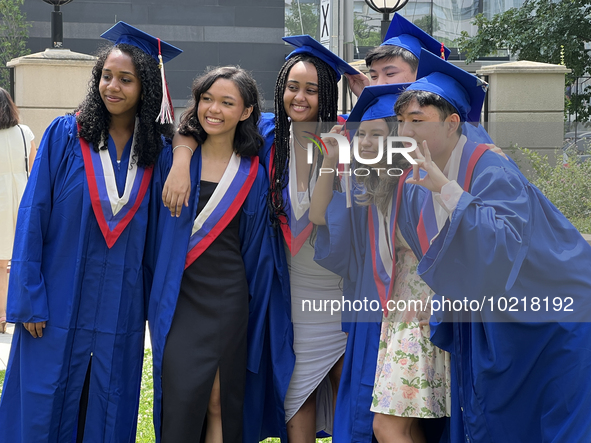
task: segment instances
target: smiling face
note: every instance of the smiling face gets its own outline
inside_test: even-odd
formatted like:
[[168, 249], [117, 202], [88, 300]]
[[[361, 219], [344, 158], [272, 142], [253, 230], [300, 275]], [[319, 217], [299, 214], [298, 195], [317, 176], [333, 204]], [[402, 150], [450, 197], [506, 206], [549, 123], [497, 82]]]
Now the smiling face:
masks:
[[387, 138], [390, 133], [390, 129], [387, 122], [383, 119], [378, 119], [376, 120], [370, 120], [361, 122], [356, 135], [359, 141], [359, 156], [365, 159], [374, 159], [377, 157], [379, 148], [380, 137], [383, 137], [382, 143], [385, 143]]
[[99, 83], [99, 93], [109, 113], [113, 116], [130, 118], [135, 118], [140, 99], [142, 88], [141, 83], [132, 60], [130, 56], [118, 49], [114, 49], [107, 57], [103, 66], [101, 79]]
[[291, 69], [288, 76], [284, 93], [284, 107], [287, 114], [294, 122], [313, 122], [318, 120], [318, 111], [319, 107], [318, 98], [318, 76], [316, 68], [311, 63], [305, 62], [297, 62]]
[[398, 135], [413, 138], [417, 143], [419, 149], [423, 152], [422, 142], [426, 141], [433, 160], [442, 170], [455, 146], [459, 137], [456, 132], [460, 121], [459, 115], [455, 113], [442, 120], [442, 116], [438, 108], [432, 105], [420, 106], [417, 100], [413, 98], [397, 115], [398, 125]]
[[384, 58], [373, 61], [369, 69], [370, 81], [370, 85], [379, 85], [401, 83], [414, 82], [416, 79], [416, 72], [413, 72], [410, 65], [400, 57], [395, 57], [391, 58]]
[[198, 105], [197, 114], [198, 119], [205, 132], [210, 136], [228, 135], [233, 138], [238, 123], [247, 119], [253, 110], [252, 106], [246, 108], [239, 90], [235, 83], [231, 80], [222, 78], [218, 78], [207, 91], [201, 94]]

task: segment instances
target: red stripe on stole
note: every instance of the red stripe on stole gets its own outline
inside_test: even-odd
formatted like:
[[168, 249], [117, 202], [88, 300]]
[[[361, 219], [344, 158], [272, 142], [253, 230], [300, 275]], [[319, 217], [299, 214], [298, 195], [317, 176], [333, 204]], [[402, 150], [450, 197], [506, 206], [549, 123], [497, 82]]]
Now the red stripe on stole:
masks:
[[[291, 254], [292, 248], [292, 237], [291, 232], [287, 218], [285, 215], [279, 215], [278, 218], [280, 225], [281, 230], [283, 234], [284, 238], [290, 252]], [[273, 143], [270, 150], [270, 154], [269, 165], [268, 170], [270, 183], [273, 183], [276, 174], [274, 162], [275, 147], [275, 143]], [[270, 197], [273, 198], [273, 196]]]
[[138, 196], [133, 206], [124, 217], [117, 225], [113, 231], [109, 231], [108, 238], [106, 238], [107, 244], [109, 248], [115, 243], [117, 239], [130, 222], [131, 220], [138, 210], [148, 189], [153, 171], [153, 165], [147, 168], [144, 168], [144, 173], [138, 194]]
[[464, 191], [469, 192], [473, 173], [476, 164], [482, 155], [489, 149], [487, 145], [483, 144], [479, 144], [475, 149], [472, 154], [466, 169], [466, 177], [464, 183], [464, 188], [463, 186]]
[[[89, 189], [91, 204], [98, 224], [109, 249], [113, 246], [123, 231], [127, 226], [139, 208], [147, 191], [152, 176], [153, 166], [146, 168], [142, 180], [135, 203], [122, 220], [117, 225], [113, 231], [110, 231], [102, 209], [100, 198], [96, 181], [96, 175], [92, 161], [89, 143], [84, 138], [79, 138], [85, 167], [85, 172]], [[78, 124], [78, 132], [80, 128]]]
[[[479, 144], [475, 149], [471, 155], [467, 166], [464, 181], [463, 189], [466, 193], [470, 191], [472, 177], [475, 166], [482, 155], [489, 149], [487, 145], [483, 144]], [[427, 235], [423, 218], [423, 211], [421, 211], [419, 222], [417, 228], [417, 232], [422, 252], [425, 254], [431, 245]]]
[[234, 200], [226, 212], [206, 236], [187, 254], [184, 269], [187, 269], [211, 244], [227, 226], [240, 209], [252, 187], [258, 172], [258, 158], [252, 156], [251, 160], [251, 164], [247, 179], [236, 196]]
[[429, 247], [430, 243], [427, 235], [423, 217], [423, 212], [421, 209], [419, 221], [417, 227], [417, 233], [421, 249], [423, 254], [425, 254]]
[[[311, 223], [306, 227], [294, 241], [292, 241], [293, 237], [291, 229], [289, 225], [289, 221], [285, 215], [280, 215], [278, 218], [280, 223], [280, 227], [284, 237], [287, 246], [292, 256], [298, 255], [297, 254], [311, 233], [314, 225]], [[269, 170], [269, 176], [271, 184], [275, 176], [274, 160], [275, 148], [275, 144], [273, 144], [270, 151]]]
[[[302, 247], [305, 242], [309, 237], [313, 229], [313, 225], [310, 221], [307, 226], [302, 231], [298, 237], [294, 237], [289, 226], [288, 225], [282, 225], [282, 230], [283, 230], [284, 234], [289, 233], [289, 240], [286, 240], [292, 256], [297, 255], [299, 251]], [[286, 226], [286, 229], [283, 227]]]

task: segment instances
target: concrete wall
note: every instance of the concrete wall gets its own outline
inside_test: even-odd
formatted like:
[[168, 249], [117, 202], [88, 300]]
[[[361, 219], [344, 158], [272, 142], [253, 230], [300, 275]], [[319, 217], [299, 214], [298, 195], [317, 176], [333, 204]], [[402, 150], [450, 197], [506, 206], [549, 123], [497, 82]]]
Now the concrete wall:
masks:
[[[174, 107], [184, 107], [189, 96], [193, 79], [209, 67], [232, 64], [237, 64], [252, 72], [266, 100], [266, 109], [272, 109], [274, 86], [277, 73], [290, 49], [281, 40], [284, 34], [284, 0], [75, 0], [61, 8], [64, 24], [64, 47], [80, 53], [94, 54], [99, 46], [105, 42], [99, 35], [120, 20], [142, 29], [184, 50], [183, 54], [167, 64], [166, 70]], [[38, 0], [25, 0], [22, 10], [30, 23], [28, 47], [35, 53], [44, 51], [50, 45], [50, 15], [53, 7]]]
[[39, 53], [33, 54], [10, 61], [7, 66], [13, 67], [15, 72], [15, 103], [19, 108], [22, 122], [30, 127], [35, 135], [35, 142], [38, 146], [43, 133], [54, 118], [74, 110], [85, 97], [92, 69], [95, 63], [95, 57], [66, 50], [52, 49]]
[[476, 73], [485, 76], [490, 85], [487, 96], [488, 106], [488, 119], [487, 130], [497, 145], [504, 149], [516, 144], [521, 147], [536, 149], [542, 154], [547, 154], [553, 160], [556, 150], [562, 146], [564, 129], [564, 91], [565, 73], [570, 72], [565, 66], [525, 61], [520, 61], [503, 64], [484, 66]]

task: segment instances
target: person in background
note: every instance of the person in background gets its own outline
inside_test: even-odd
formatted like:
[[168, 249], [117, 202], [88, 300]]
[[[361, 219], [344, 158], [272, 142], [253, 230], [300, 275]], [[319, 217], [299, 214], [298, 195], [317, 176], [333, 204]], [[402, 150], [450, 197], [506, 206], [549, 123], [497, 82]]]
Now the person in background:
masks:
[[172, 59], [183, 51], [120, 21], [101, 36], [115, 43], [100, 50], [91, 77], [87, 96], [74, 113], [55, 119], [44, 134], [33, 170], [19, 209], [8, 297], [7, 320], [16, 323], [0, 406], [0, 441], [28, 443], [35, 442], [135, 442], [144, 349], [146, 306], [144, 290], [143, 256], [147, 230], [150, 183], [155, 162], [173, 131], [172, 119], [164, 117], [170, 104], [164, 99], [168, 96], [160, 62]]
[[12, 255], [18, 208], [21, 199], [31, 170], [36, 151], [34, 141], [34, 135], [28, 126], [19, 124], [19, 112], [9, 93], [0, 87], [0, 226], [0, 333], [6, 333], [6, 301], [8, 285], [7, 267]]

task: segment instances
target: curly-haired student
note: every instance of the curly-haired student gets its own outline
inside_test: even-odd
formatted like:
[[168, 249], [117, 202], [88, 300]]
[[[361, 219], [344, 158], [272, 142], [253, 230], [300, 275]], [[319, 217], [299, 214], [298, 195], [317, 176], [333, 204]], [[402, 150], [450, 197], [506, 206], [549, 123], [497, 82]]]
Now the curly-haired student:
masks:
[[166, 142], [162, 136], [172, 136], [172, 120], [162, 117], [168, 107], [162, 97], [169, 97], [162, 82], [162, 62], [177, 56], [181, 51], [121, 21], [101, 36], [116, 43], [100, 51], [92, 73], [87, 96], [74, 114], [56, 118], [45, 132], [19, 210], [8, 297], [8, 320], [16, 324], [0, 407], [0, 440], [16, 442], [101, 441], [135, 442], [143, 356], [146, 313], [142, 264], [148, 221], [149, 193], [153, 167]]

